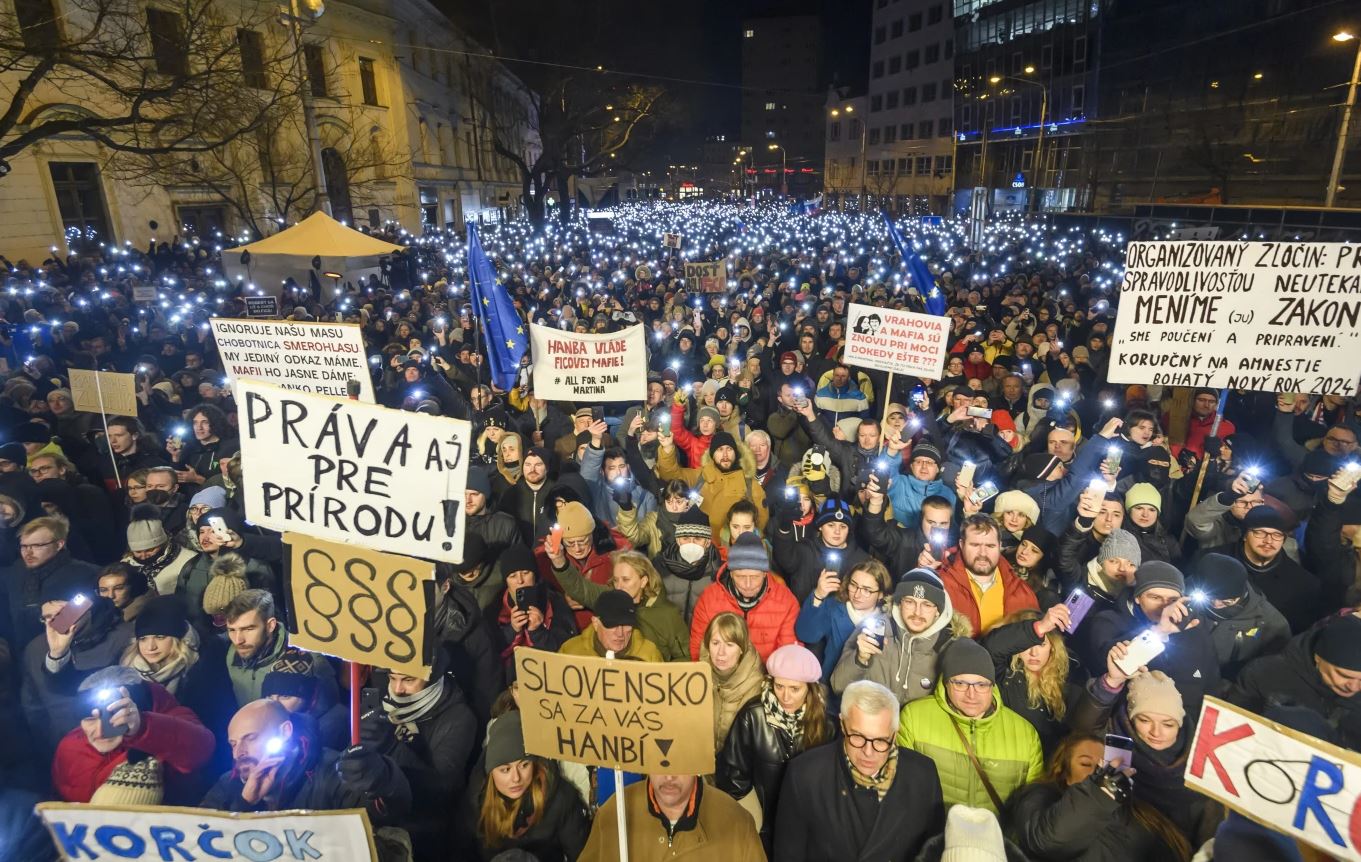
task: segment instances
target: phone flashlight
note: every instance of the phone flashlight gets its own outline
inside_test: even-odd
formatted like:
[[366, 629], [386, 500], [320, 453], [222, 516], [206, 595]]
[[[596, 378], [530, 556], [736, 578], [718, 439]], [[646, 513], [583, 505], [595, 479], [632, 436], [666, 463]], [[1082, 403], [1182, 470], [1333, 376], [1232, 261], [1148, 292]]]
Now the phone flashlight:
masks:
[[1194, 590], [1189, 593], [1189, 598], [1192, 603], [1198, 605], [1205, 605], [1208, 601], [1208, 595], [1202, 590]]
[[281, 737], [272, 737], [265, 743], [265, 751], [267, 755], [276, 755], [283, 751], [284, 741]]
[[96, 696], [98, 702], [105, 705], [106, 707], [112, 704], [118, 698], [118, 694], [117, 690], [109, 688], [105, 688], [97, 691]]

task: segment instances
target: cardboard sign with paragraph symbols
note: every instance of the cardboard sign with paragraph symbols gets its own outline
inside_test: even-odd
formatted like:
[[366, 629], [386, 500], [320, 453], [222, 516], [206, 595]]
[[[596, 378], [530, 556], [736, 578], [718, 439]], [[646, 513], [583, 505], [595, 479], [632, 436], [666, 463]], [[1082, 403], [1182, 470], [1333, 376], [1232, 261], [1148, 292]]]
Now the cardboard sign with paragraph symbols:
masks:
[[286, 533], [283, 538], [288, 547], [288, 623], [290, 645], [424, 679], [430, 679], [434, 645], [426, 627], [435, 596], [434, 566], [432, 562], [373, 551], [359, 547], [320, 540], [298, 533]]
[[712, 670], [703, 662], [657, 662], [564, 655], [520, 646], [514, 651], [526, 753], [645, 774], [711, 774], [715, 768]]

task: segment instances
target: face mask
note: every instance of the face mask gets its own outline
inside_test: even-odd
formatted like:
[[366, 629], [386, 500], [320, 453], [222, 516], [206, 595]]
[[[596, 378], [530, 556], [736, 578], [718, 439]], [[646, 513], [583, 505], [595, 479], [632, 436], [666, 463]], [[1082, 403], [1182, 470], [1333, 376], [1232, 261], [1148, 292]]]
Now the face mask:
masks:
[[678, 552], [680, 557], [686, 562], [690, 564], [695, 564], [705, 557], [707, 549], [698, 544], [692, 543], [688, 543], [678, 546]]
[[504, 460], [503, 463], [504, 467], [507, 469], [513, 470], [518, 468], [520, 464], [520, 460]]

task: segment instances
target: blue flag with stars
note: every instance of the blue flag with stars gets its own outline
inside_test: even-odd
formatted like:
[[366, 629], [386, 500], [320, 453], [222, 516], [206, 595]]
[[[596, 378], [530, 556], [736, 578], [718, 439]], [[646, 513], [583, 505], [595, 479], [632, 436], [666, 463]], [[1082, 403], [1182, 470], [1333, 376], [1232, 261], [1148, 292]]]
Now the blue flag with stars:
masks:
[[508, 391], [516, 385], [521, 360], [528, 350], [529, 337], [525, 324], [517, 313], [505, 288], [496, 282], [495, 270], [480, 244], [475, 223], [468, 223], [467, 228], [467, 265], [471, 300], [483, 335], [485, 354], [489, 362], [493, 382], [502, 390]]
[[886, 213], [881, 211], [881, 215], [886, 225], [891, 239], [898, 251], [911, 276], [913, 284], [923, 296], [927, 312], [937, 316], [943, 316], [946, 311], [945, 298], [938, 288], [926, 264], [916, 252], [904, 239], [896, 226]]

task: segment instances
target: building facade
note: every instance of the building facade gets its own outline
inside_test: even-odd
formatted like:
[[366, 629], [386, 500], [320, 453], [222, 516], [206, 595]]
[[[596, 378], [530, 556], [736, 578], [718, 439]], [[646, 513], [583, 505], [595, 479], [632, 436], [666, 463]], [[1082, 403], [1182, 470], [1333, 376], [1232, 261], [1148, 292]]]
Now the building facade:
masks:
[[[520, 180], [508, 161], [492, 151], [493, 123], [513, 123], [522, 151], [531, 154], [538, 144], [523, 86], [501, 65], [476, 57], [479, 50], [426, 0], [331, 0], [318, 18], [278, 16], [276, 5], [243, 0], [212, 3], [216, 14], [254, 21], [256, 29], [238, 28], [244, 87], [284, 87], [252, 69], [252, 57], [285, 51], [298, 38], [296, 93], [306, 92], [322, 170], [314, 171], [302, 98], [281, 102], [269, 125], [214, 152], [178, 159], [128, 161], [90, 138], [75, 134], [39, 140], [10, 160], [10, 172], [0, 179], [0, 249], [13, 259], [76, 251], [103, 242], [145, 242], [190, 233], [231, 246], [237, 238], [254, 238], [306, 216], [319, 187], [323, 207], [348, 223], [378, 227], [391, 221], [416, 234], [426, 226], [458, 226], [467, 218], [500, 218], [518, 211]], [[33, 95], [30, 125], [52, 111], [100, 116], [100, 104], [67, 81], [59, 90], [44, 82]], [[157, 57], [156, 30], [176, 32], [175, 13], [153, 3], [146, 4], [151, 54]], [[68, 0], [26, 0], [20, 5], [31, 14], [36, 4], [48, 3], [57, 27], [79, 27], [79, 10], [67, 10]], [[0, 72], [0, 93], [13, 94], [18, 75]]]
[[859, 208], [867, 191], [867, 176], [864, 172], [867, 132], [864, 122], [867, 115], [868, 98], [865, 94], [851, 95], [849, 88], [830, 88], [825, 106], [826, 114], [826, 129], [824, 175], [824, 206], [843, 210]]
[[741, 144], [751, 151], [747, 158], [748, 188], [760, 195], [775, 195], [785, 191], [797, 197], [809, 197], [822, 188], [823, 146], [825, 131], [822, 85], [823, 34], [820, 19], [814, 15], [747, 18], [742, 23], [742, 67]]

